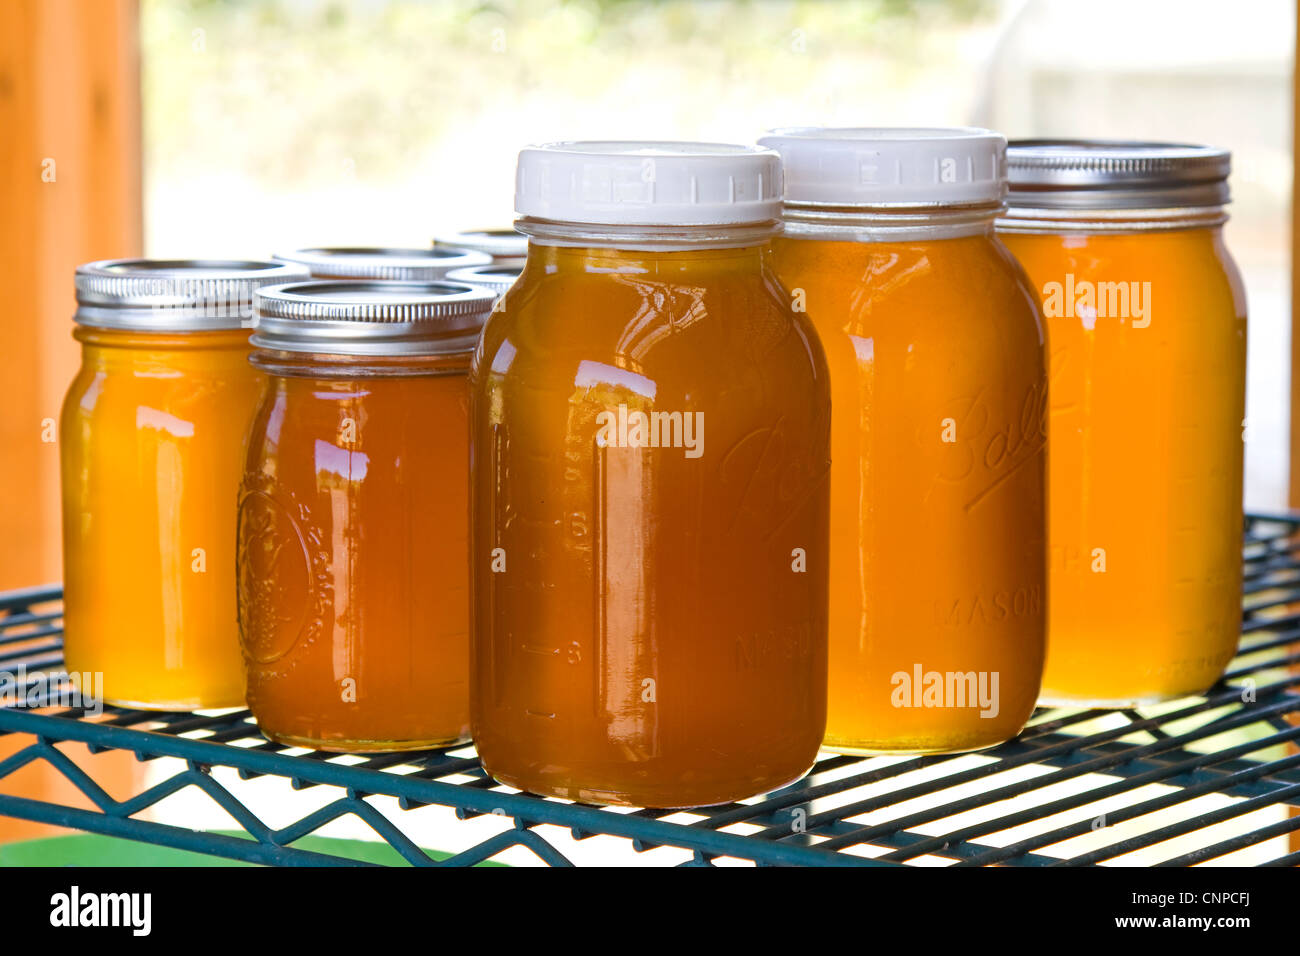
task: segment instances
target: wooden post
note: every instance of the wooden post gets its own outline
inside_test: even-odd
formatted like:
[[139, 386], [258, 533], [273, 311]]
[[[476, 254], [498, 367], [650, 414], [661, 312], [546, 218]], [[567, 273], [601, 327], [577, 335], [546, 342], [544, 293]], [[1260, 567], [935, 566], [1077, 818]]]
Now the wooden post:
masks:
[[[1293, 77], [1293, 140], [1292, 144], [1293, 178], [1291, 209], [1291, 351], [1290, 374], [1289, 465], [1289, 506], [1293, 509], [1300, 508], [1300, 376], [1296, 373], [1300, 368], [1300, 281], [1296, 280], [1300, 273], [1300, 201], [1296, 201], [1300, 194], [1300, 73], [1296, 69], [1296, 56], [1300, 54], [1300, 45], [1294, 48], [1292, 67]], [[1292, 852], [1300, 850], [1300, 832], [1291, 832], [1288, 843]], [[1300, 2], [1297, 2], [1296, 39], [1300, 43]], [[1300, 814], [1300, 810], [1293, 809], [1288, 812], [1291, 817]], [[1291, 645], [1289, 650], [1294, 650], [1296, 645]], [[1291, 752], [1297, 751], [1293, 744]]]
[[[90, 259], [138, 255], [142, 252], [140, 73], [136, 0], [3, 0], [0, 4], [0, 304], [0, 370], [3, 374], [4, 411], [0, 418], [0, 590], [61, 580], [58, 451], [51, 422], [57, 422], [62, 396], [79, 363], [78, 347], [71, 337], [74, 266]], [[90, 802], [52, 768], [36, 763], [0, 783], [5, 792], [85, 806]], [[92, 758], [80, 746], [64, 749], [119, 799], [141, 771], [129, 754], [115, 753]], [[0, 817], [0, 842], [60, 831]], [[28, 741], [17, 735], [0, 739], [0, 760]]]
[[[1300, 366], [1300, 283], [1296, 280], [1300, 272], [1300, 202], [1296, 201], [1300, 193], [1300, 113], [1300, 85], [1293, 55], [1293, 183], [1291, 209], [1292, 236], [1291, 249], [1291, 353], [1289, 447], [1289, 504], [1292, 509], [1300, 508], [1300, 376], [1296, 373]], [[1300, 1], [1297, 5], [1297, 40], [1300, 41]]]
[[0, 502], [0, 589], [61, 580], [58, 451], [49, 422], [57, 422], [62, 395], [77, 367], [78, 350], [71, 337], [74, 266], [90, 259], [136, 255], [142, 252], [141, 139], [137, 0], [5, 0], [0, 6], [0, 169], [0, 298], [4, 302], [2, 366], [4, 373], [5, 413], [0, 418]]

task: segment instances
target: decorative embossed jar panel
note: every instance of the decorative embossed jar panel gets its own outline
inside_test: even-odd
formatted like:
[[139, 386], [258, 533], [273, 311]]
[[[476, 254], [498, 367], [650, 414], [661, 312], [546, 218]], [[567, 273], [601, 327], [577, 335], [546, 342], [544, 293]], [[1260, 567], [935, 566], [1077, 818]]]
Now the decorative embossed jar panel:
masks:
[[1043, 330], [1035, 298], [1016, 262], [992, 235], [1004, 188], [1003, 137], [983, 130], [813, 129], [777, 131], [762, 141], [779, 149], [786, 163], [785, 234], [773, 244], [777, 276], [812, 319], [827, 355], [833, 399], [832, 427], [829, 748], [846, 752], [943, 752], [986, 748], [1016, 735], [1032, 713], [1043, 667], [1046, 602], [1045, 467], [1047, 389]]
[[[363, 751], [425, 748], [461, 742], [468, 737], [468, 344], [461, 335], [440, 342], [438, 324], [477, 326], [492, 303], [490, 291], [456, 292], [432, 284], [314, 283], [277, 290], [278, 299], [262, 301], [253, 362], [267, 373], [269, 384], [251, 429], [239, 507], [238, 551], [240, 630], [248, 674], [248, 702], [264, 733], [281, 742], [330, 750]], [[393, 319], [320, 317], [331, 310], [365, 309], [394, 310]], [[431, 311], [404, 330], [414, 297]], [[465, 316], [443, 315], [457, 303], [473, 307]], [[378, 354], [354, 354], [380, 336]]]
[[[831, 660], [827, 746], [844, 751], [947, 751], [989, 746], [1015, 735], [1033, 710], [1043, 666], [1046, 576], [1044, 480], [1045, 474], [1046, 383], [1042, 331], [1035, 304], [1014, 261], [989, 235], [902, 243], [777, 240], [775, 264], [783, 283], [802, 290], [828, 356], [833, 394]], [[998, 699], [977, 707], [980, 674]], [[976, 689], [960, 701], [947, 695], [950, 683], [955, 690]]]

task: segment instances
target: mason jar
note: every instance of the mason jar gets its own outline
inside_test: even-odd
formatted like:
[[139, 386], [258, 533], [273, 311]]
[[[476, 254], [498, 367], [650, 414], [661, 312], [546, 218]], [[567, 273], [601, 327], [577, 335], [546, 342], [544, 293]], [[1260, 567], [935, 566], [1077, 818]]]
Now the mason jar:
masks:
[[1035, 297], [1021, 268], [993, 234], [1006, 188], [1004, 138], [983, 129], [796, 128], [775, 131], [759, 141], [781, 151], [786, 173], [783, 235], [775, 242], [774, 267], [792, 300], [807, 312], [827, 354], [832, 395], [830, 660], [827, 748], [848, 753], [953, 752], [989, 747], [1017, 735], [1033, 711], [1043, 667], [1046, 611], [1045, 445], [1046, 376], [1043, 328]]
[[247, 429], [263, 385], [261, 373], [249, 365], [249, 331], [256, 288], [307, 277], [302, 267], [259, 261], [122, 259], [88, 263], [76, 269], [76, 338], [82, 346], [82, 364], [65, 397], [60, 422], [64, 582], [64, 653], [69, 672], [101, 674], [104, 698], [117, 706], [169, 710], [243, 706], [245, 692], [235, 608], [235, 505]]
[[494, 778], [520, 789], [587, 802], [676, 808], [737, 800], [785, 785], [804, 774], [814, 761], [825, 725], [829, 398], [824, 355], [806, 318], [792, 310], [766, 264], [779, 213], [780, 161], [769, 149], [712, 144], [594, 142], [533, 147], [520, 153], [516, 193], [517, 227], [529, 236], [527, 264], [486, 325], [472, 367], [473, 736], [485, 768]]
[[1050, 354], [1050, 543], [1048, 653], [1043, 690], [1044, 702], [1085, 706], [1130, 706], [1203, 692], [1219, 678], [1236, 651], [1242, 617], [1243, 441], [1245, 430], [1246, 307], [1243, 284], [1223, 238], [1231, 155], [1206, 146], [1155, 143], [1037, 140], [1011, 144], [1009, 208], [997, 226], [1002, 239], [1021, 261], [1043, 302]]
[[468, 369], [474, 342], [494, 298], [490, 292], [461, 284], [357, 280], [297, 282], [259, 293], [252, 364], [266, 374], [269, 384], [253, 418], [238, 504], [238, 583], [240, 635], [248, 673], [248, 703], [264, 734], [282, 743], [325, 750], [370, 752], [451, 746], [468, 738], [468, 521]]

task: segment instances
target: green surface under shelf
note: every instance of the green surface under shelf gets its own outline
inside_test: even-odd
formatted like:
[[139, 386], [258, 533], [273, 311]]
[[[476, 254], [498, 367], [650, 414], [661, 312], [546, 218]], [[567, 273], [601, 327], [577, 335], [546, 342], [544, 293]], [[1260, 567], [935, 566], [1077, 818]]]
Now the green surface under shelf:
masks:
[[[213, 867], [258, 865], [189, 851], [96, 834], [74, 834], [0, 844], [0, 867], [47, 867], [90, 866], [144, 867]], [[295, 843], [296, 847], [360, 862], [394, 866], [404, 862], [400, 854], [388, 844], [370, 841], [308, 836]], [[227, 836], [251, 839], [245, 832], [220, 830], [212, 832]], [[441, 860], [451, 855], [439, 851], [425, 850], [431, 857]], [[504, 864], [489, 861], [478, 865], [500, 866]]]

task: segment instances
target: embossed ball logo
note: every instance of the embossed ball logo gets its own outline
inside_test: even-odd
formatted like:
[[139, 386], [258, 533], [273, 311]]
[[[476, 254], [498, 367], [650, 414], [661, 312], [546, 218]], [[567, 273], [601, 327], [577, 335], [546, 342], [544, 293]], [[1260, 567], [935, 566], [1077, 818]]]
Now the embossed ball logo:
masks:
[[312, 607], [312, 588], [307, 553], [298, 524], [283, 506], [263, 492], [251, 491], [240, 502], [238, 525], [238, 570], [240, 639], [246, 656], [256, 664], [271, 664], [287, 655], [300, 638]]

